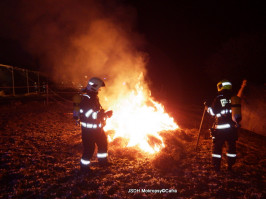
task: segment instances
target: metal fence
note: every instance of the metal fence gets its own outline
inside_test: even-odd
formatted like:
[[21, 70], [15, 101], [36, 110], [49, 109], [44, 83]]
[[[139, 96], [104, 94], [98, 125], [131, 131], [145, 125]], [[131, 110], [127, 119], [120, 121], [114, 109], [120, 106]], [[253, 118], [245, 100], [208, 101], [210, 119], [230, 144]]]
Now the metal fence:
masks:
[[45, 78], [39, 71], [35, 71], [21, 68], [7, 65], [0, 64], [0, 95], [14, 95], [12, 96], [34, 93], [46, 93], [47, 87], [47, 82]]

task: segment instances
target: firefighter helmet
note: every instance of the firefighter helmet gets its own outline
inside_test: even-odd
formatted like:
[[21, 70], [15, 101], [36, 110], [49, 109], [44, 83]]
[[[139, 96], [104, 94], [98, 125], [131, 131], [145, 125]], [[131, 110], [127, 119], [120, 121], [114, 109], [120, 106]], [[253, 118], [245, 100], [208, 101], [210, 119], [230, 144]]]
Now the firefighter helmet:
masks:
[[224, 79], [225, 80], [220, 81], [217, 85], [217, 88], [218, 92], [219, 92], [226, 89], [227, 90], [231, 90], [232, 89], [232, 85], [230, 81], [229, 83], [229, 81]]
[[87, 86], [87, 90], [90, 91], [95, 92], [99, 92], [97, 91], [101, 88], [99, 87], [104, 87], [105, 85], [104, 81], [99, 78], [95, 77], [94, 77], [90, 79]]

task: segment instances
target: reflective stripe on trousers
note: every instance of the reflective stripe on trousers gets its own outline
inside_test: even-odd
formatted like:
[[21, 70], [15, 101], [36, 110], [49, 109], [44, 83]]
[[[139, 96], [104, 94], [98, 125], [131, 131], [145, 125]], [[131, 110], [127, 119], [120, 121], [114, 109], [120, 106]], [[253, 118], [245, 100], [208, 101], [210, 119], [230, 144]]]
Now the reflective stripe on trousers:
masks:
[[221, 155], [219, 154], [212, 154], [212, 157], [219, 158], [221, 158]]
[[236, 154], [227, 153], [227, 155], [226, 153], [227, 157], [232, 157], [232, 158], [236, 157]]
[[85, 165], [89, 165], [91, 163], [89, 162], [91, 161], [87, 160], [81, 158], [81, 164]]
[[107, 158], [108, 154], [109, 153], [98, 153], [97, 156], [99, 158]]

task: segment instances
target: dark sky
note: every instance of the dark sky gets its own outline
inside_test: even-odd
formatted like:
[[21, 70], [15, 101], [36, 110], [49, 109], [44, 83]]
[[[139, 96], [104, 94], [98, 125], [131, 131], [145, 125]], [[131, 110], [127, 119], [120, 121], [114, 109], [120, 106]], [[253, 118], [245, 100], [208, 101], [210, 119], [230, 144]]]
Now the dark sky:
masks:
[[[166, 90], [171, 82], [173, 86], [167, 91], [171, 91], [167, 94], [172, 97], [175, 92], [186, 96], [185, 100], [191, 98], [204, 99], [206, 96], [215, 95], [216, 84], [221, 78], [225, 78], [229, 79], [239, 87], [244, 77], [250, 81], [260, 83], [265, 83], [265, 70], [261, 70], [264, 68], [266, 63], [264, 57], [265, 49], [260, 47], [258, 51], [262, 51], [261, 55], [250, 56], [250, 59], [253, 66], [237, 65], [239, 56], [234, 57], [236, 64], [232, 63], [231, 66], [225, 64], [215, 67], [213, 63], [217, 62], [221, 63], [224, 59], [221, 55], [219, 60], [215, 54], [224, 54], [224, 52], [230, 52], [237, 54], [236, 52], [241, 52], [237, 48], [251, 48], [258, 49], [255, 44], [263, 42], [265, 45], [265, 39], [266, 21], [266, 8], [262, 1], [193, 1], [185, 0], [173, 1], [169, 0], [165, 1], [149, 1], [135, 0], [130, 2], [136, 7], [138, 15], [137, 27], [140, 32], [144, 34], [149, 45], [147, 48], [150, 54], [150, 60], [149, 69], [152, 73], [153, 79], [159, 80], [155, 86], [160, 87]], [[245, 45], [245, 40], [250, 40], [260, 34], [259, 39], [255, 40], [254, 43]], [[240, 43], [235, 49], [230, 47], [232, 43]], [[226, 68], [235, 68], [231, 74], [229, 70], [223, 70]], [[212, 67], [214, 72], [208, 73], [208, 67]], [[254, 67], [253, 61], [257, 62]], [[244, 70], [241, 68], [248, 68]], [[245, 71], [240, 73], [238, 71]]]
[[[213, 96], [216, 91], [216, 83], [223, 78], [228, 78], [239, 88], [242, 78], [246, 78], [252, 82], [262, 84], [265, 82], [265, 57], [266, 16], [265, 12], [266, 8], [261, 0], [242, 1], [244, 0], [216, 1], [165, 0], [119, 0], [118, 4], [134, 7], [136, 15], [134, 31], [146, 39], [146, 44], [140, 49], [149, 55], [148, 72], [148, 77], [151, 81], [151, 89], [155, 91], [155, 94], [161, 94], [166, 98], [171, 98], [174, 102], [175, 100], [196, 102], [203, 101], [205, 97]], [[17, 23], [12, 20], [12, 15], [16, 16], [16, 12], [11, 15], [5, 15], [1, 17], [0, 45], [0, 63], [21, 66], [38, 66], [39, 60], [24, 49], [22, 44], [9, 36], [8, 22]], [[4, 1], [0, 4], [2, 13], [12, 11], [12, 8], [17, 6], [17, 1]], [[5, 16], [11, 16], [11, 19], [4, 19]], [[19, 35], [20, 30], [15, 33]]]

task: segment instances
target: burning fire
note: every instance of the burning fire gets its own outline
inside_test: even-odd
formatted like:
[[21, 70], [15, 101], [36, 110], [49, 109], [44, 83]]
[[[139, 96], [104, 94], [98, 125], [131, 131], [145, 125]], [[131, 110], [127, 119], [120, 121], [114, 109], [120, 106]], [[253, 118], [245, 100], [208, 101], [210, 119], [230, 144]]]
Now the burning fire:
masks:
[[[112, 103], [109, 109], [114, 111], [112, 117], [108, 119], [106, 125], [104, 129], [106, 131], [114, 131], [114, 136], [112, 137], [109, 136], [109, 140], [112, 141], [118, 137], [122, 137], [128, 141], [127, 147], [137, 146], [146, 152], [153, 153], [160, 151], [164, 146], [163, 138], [158, 133], [165, 130], [174, 130], [179, 128], [172, 118], [164, 111], [164, 107], [160, 104], [153, 100], [149, 91], [142, 85], [140, 79], [136, 84], [134, 89], [128, 90], [124, 92], [123, 96], [118, 98], [111, 101], [107, 98], [104, 99]], [[124, 87], [127, 83], [123, 83]]]

